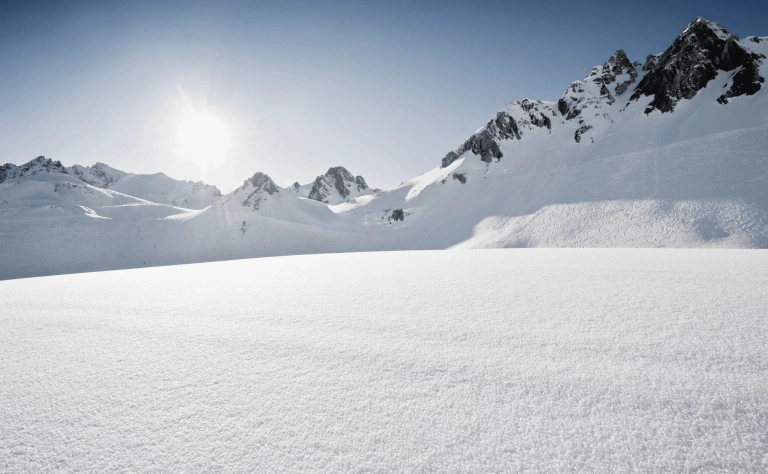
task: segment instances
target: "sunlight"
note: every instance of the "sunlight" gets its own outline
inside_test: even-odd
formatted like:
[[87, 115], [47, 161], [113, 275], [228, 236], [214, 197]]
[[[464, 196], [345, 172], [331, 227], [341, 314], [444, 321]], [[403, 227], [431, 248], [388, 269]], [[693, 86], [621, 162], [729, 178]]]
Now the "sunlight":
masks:
[[178, 145], [178, 151], [184, 159], [194, 161], [201, 166], [218, 165], [223, 161], [230, 147], [230, 131], [224, 122], [217, 116], [205, 113], [190, 113], [186, 115], [179, 126], [177, 135]]

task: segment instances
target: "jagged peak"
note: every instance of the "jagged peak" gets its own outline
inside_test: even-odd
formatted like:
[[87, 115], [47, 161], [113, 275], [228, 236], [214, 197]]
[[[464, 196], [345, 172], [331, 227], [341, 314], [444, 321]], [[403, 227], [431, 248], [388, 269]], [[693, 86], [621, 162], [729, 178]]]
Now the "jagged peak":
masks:
[[274, 183], [270, 176], [264, 173], [260, 172], [256, 172], [252, 177], [245, 180], [243, 185], [251, 185], [255, 187], [259, 187], [265, 184], [269, 184], [274, 185]]
[[[356, 193], [365, 191], [369, 188], [363, 177], [354, 175], [342, 166], [335, 166], [329, 168], [325, 174], [316, 177], [307, 196], [310, 199], [322, 202], [327, 203], [340, 199], [344, 200]], [[338, 194], [338, 198], [334, 197], [333, 189]], [[357, 191], [353, 190], [356, 186]]]
[[632, 64], [628, 57], [623, 49], [618, 49], [606, 62], [604, 65], [613, 64], [623, 64], [630, 65]]
[[28, 171], [34, 169], [42, 169], [48, 171], [54, 171], [61, 172], [67, 174], [66, 170], [60, 161], [51, 159], [41, 155], [31, 160], [19, 168], [23, 171]]
[[368, 189], [368, 185], [364, 179], [361, 175], [359, 175], [355, 177], [355, 182], [362, 190]]
[[340, 178], [346, 181], [354, 181], [355, 177], [345, 167], [341, 166], [336, 166], [328, 169], [324, 176], [332, 177], [336, 178]]
[[655, 110], [663, 112], [672, 112], [679, 100], [692, 98], [722, 71], [731, 71], [737, 68], [741, 68], [735, 77], [730, 89], [717, 99], [720, 104], [727, 104], [729, 99], [743, 95], [752, 95], [759, 91], [764, 78], [759, 74], [760, 56], [743, 47], [736, 36], [731, 34], [721, 25], [698, 16], [688, 25], [669, 47], [660, 56], [649, 56], [643, 69], [648, 72], [633, 92], [631, 99], [636, 100], [643, 96], [654, 96], [645, 111], [647, 115]]
[[3, 182], [7, 179], [13, 179], [28, 176], [32, 176], [44, 171], [64, 174], [68, 174], [67, 169], [62, 165], [60, 161], [47, 158], [41, 155], [20, 166], [15, 165], [10, 163], [0, 166], [0, 182]]
[[662, 54], [649, 54], [646, 59], [645, 63], [643, 64], [642, 69], [645, 73], [651, 70], [655, 67], [658, 62], [659, 58]]
[[247, 207], [252, 206], [256, 209], [258, 209], [258, 203], [262, 200], [258, 196], [262, 195], [265, 193], [269, 195], [279, 194], [279, 188], [267, 174], [261, 172], [257, 172], [250, 178], [245, 180], [243, 186], [239, 188], [233, 194], [237, 194], [241, 191], [246, 191], [250, 194], [242, 204]]
[[702, 17], [696, 17], [685, 28], [678, 37], [679, 38], [690, 36], [697, 36], [697, 33], [705, 31], [711, 31], [725, 39], [729, 37], [733, 37], [737, 40], [739, 38], [733, 35], [720, 24], [706, 19]]

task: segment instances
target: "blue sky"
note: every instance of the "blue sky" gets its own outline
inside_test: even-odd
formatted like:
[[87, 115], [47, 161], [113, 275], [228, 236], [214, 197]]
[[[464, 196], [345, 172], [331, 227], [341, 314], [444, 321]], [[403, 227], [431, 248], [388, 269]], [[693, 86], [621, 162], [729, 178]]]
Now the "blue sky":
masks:
[[[257, 170], [269, 173], [280, 185], [309, 181], [332, 165], [344, 165], [376, 186], [387, 187], [438, 166], [442, 157], [476, 130], [508, 102], [525, 97], [555, 101], [570, 82], [581, 78], [620, 47], [634, 60], [643, 61], [647, 54], [663, 51], [695, 15], [718, 21], [737, 36], [768, 35], [768, 1], [650, 1], [636, 2], [513, 2], [388, 2], [252, 1], [0, 2], [0, 162], [22, 163], [41, 154], [72, 164], [90, 165], [100, 160], [127, 172], [162, 172], [180, 179], [204, 179], [228, 192]], [[197, 109], [206, 106], [232, 129], [232, 147], [221, 166], [203, 168], [177, 156], [176, 134], [185, 97]]]

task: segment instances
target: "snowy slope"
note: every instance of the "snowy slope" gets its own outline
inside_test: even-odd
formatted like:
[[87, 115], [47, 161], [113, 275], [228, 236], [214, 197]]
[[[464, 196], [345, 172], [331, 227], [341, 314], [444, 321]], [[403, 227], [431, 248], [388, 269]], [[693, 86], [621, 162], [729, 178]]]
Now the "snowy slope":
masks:
[[83, 181], [94, 186], [110, 189], [161, 204], [167, 204], [190, 209], [202, 209], [211, 204], [221, 196], [221, 192], [214, 186], [199, 182], [186, 181], [173, 179], [162, 173], [148, 174], [133, 174], [114, 169], [103, 163], [98, 163], [91, 167], [85, 167], [78, 165], [67, 168], [68, 172]]
[[[768, 39], [751, 37], [739, 42], [718, 25], [698, 18], [688, 26], [665, 54], [647, 59], [645, 67], [630, 62], [620, 50], [603, 65], [594, 68], [584, 80], [572, 83], [557, 102], [524, 100], [511, 103], [457, 149], [447, 154], [440, 167], [371, 198], [335, 207], [342, 217], [363, 226], [372, 221], [387, 224], [398, 248], [561, 246], [768, 247], [768, 93], [759, 81], [768, 76]], [[750, 89], [738, 75], [755, 65], [760, 73]], [[393, 222], [390, 213], [401, 209], [405, 220]]]
[[60, 172], [60, 163], [40, 158], [50, 170], [30, 173], [0, 182], [0, 279], [79, 272], [290, 254], [377, 250], [385, 244], [376, 238], [365, 239], [355, 232], [324, 204], [295, 196], [285, 190], [279, 190], [268, 176], [258, 173], [241, 187], [202, 210], [190, 210], [149, 201], [89, 185], [71, 175]]
[[768, 310], [768, 253], [748, 250], [660, 250], [526, 249], [478, 251], [382, 253], [285, 257], [0, 282], [4, 310], [0, 318], [0, 472], [765, 472], [767, 468], [768, 394]]

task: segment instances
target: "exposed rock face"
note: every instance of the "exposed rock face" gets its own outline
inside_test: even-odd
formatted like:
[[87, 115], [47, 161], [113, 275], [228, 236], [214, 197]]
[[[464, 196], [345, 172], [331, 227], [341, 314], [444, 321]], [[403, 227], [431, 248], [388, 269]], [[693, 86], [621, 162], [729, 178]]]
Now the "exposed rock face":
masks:
[[647, 72], [651, 70], [656, 66], [658, 62], [659, 56], [654, 55], [650, 53], [647, 57], [646, 61], [642, 68], [643, 72]]
[[257, 211], [262, 201], [266, 200], [268, 196], [279, 194], [280, 190], [269, 176], [261, 172], [257, 172], [249, 179], [245, 180], [244, 185], [235, 192], [242, 191], [246, 191], [250, 193], [242, 203], [243, 207], [251, 207]]
[[698, 17], [683, 31], [673, 43], [658, 59], [638, 85], [631, 98], [636, 100], [643, 96], [654, 96], [646, 110], [646, 114], [656, 110], [663, 112], [672, 112], [679, 100], [692, 98], [713, 79], [717, 76], [719, 71], [731, 71], [737, 68], [742, 68], [736, 76], [731, 87], [718, 101], [727, 104], [727, 99], [745, 94], [751, 95], [759, 91], [764, 80], [758, 73], [762, 57], [743, 48], [739, 43], [737, 37], [731, 34], [720, 25]]
[[391, 214], [390, 219], [396, 221], [403, 221], [404, 219], [404, 213], [403, 209], [394, 209]]
[[480, 130], [455, 150], [448, 153], [442, 160], [442, 167], [447, 167], [467, 151], [479, 156], [483, 162], [489, 163], [494, 159], [500, 160], [503, 156], [497, 141], [515, 139], [519, 141], [526, 129], [543, 128], [551, 129], [551, 117], [556, 115], [551, 105], [540, 101], [526, 100], [513, 102], [504, 110], [500, 112]]
[[114, 169], [103, 163], [99, 162], [91, 167], [87, 167], [75, 165], [70, 168], [72, 174], [77, 177], [82, 181], [94, 186], [102, 188], [107, 188], [113, 185], [128, 174], [124, 172]]
[[585, 109], [595, 107], [600, 108], [602, 104], [612, 105], [619, 96], [623, 95], [638, 78], [637, 63], [632, 63], [627, 57], [623, 50], [617, 50], [602, 66], [598, 66], [593, 69], [584, 81], [577, 81], [571, 84], [558, 101], [558, 111], [568, 120], [572, 120], [580, 116]]
[[734, 75], [732, 84], [728, 91], [717, 99], [718, 103], [727, 104], [729, 99], [743, 95], [752, 95], [756, 93], [761, 89], [761, 85], [765, 80], [759, 73], [760, 60], [753, 60], [748, 62]]
[[453, 173], [452, 177], [454, 180], [458, 180], [461, 184], [465, 184], [467, 180], [466, 174], [464, 173]]
[[40, 156], [23, 165], [19, 166], [10, 163], [0, 166], [0, 184], [6, 180], [32, 176], [42, 172], [48, 172], [68, 174], [66, 168], [58, 161], [57, 161]]
[[582, 125], [582, 126], [578, 128], [575, 134], [574, 138], [577, 143], [581, 143], [581, 138], [584, 133], [593, 128], [591, 125]]
[[[643, 96], [651, 96], [652, 100], [644, 112], [648, 114], [655, 110], [672, 113], [677, 102], [684, 99], [690, 99], [721, 71], [733, 72], [726, 85], [727, 89], [716, 101], [726, 105], [731, 98], [758, 93], [765, 81], [760, 72], [765, 56], [752, 50], [750, 44], [760, 44], [765, 38], [751, 37], [741, 41], [718, 24], [698, 18], [691, 22], [666, 51], [658, 55], [648, 55], [644, 64], [631, 61], [623, 50], [617, 50], [602, 66], [596, 66], [584, 80], [571, 83], [556, 103], [526, 100], [510, 104], [456, 149], [446, 154], [441, 163], [441, 167], [447, 167], [470, 151], [486, 163], [501, 159], [503, 154], [500, 142], [521, 140], [526, 131], [546, 127], [550, 133], [558, 133], [560, 124], [565, 125], [576, 143], [581, 143], [587, 133], [592, 135], [592, 142], [599, 136], [604, 125], [612, 122], [634, 102]], [[618, 98], [628, 96], [621, 103], [623, 108], [618, 107]]]
[[324, 175], [316, 177], [307, 198], [328, 204], [334, 204], [338, 201], [344, 201], [350, 198], [364, 193], [369, 187], [362, 176], [354, 176], [348, 170], [340, 166], [329, 168]]
[[[520, 140], [526, 130], [542, 128], [552, 129], [552, 117], [556, 117], [558, 113], [568, 120], [578, 119], [586, 108], [599, 108], [603, 104], [612, 105], [618, 96], [625, 94], [638, 78], [637, 68], [639, 64], [630, 61], [623, 50], [619, 50], [602, 65], [594, 68], [584, 81], [576, 81], [571, 84], [556, 104], [529, 100], [518, 101], [511, 104], [497, 115], [457, 149], [448, 153], [442, 160], [442, 167], [447, 167], [467, 151], [479, 156], [482, 161], [489, 163], [494, 159], [499, 160], [504, 156], [498, 142], [505, 140]], [[587, 126], [575, 135], [576, 143], [581, 142], [581, 135], [593, 127]]]
[[8, 163], [1, 166], [0, 167], [0, 183], [4, 182], [11, 173], [13, 169], [14, 168], [11, 168], [16, 166], [9, 163]]

